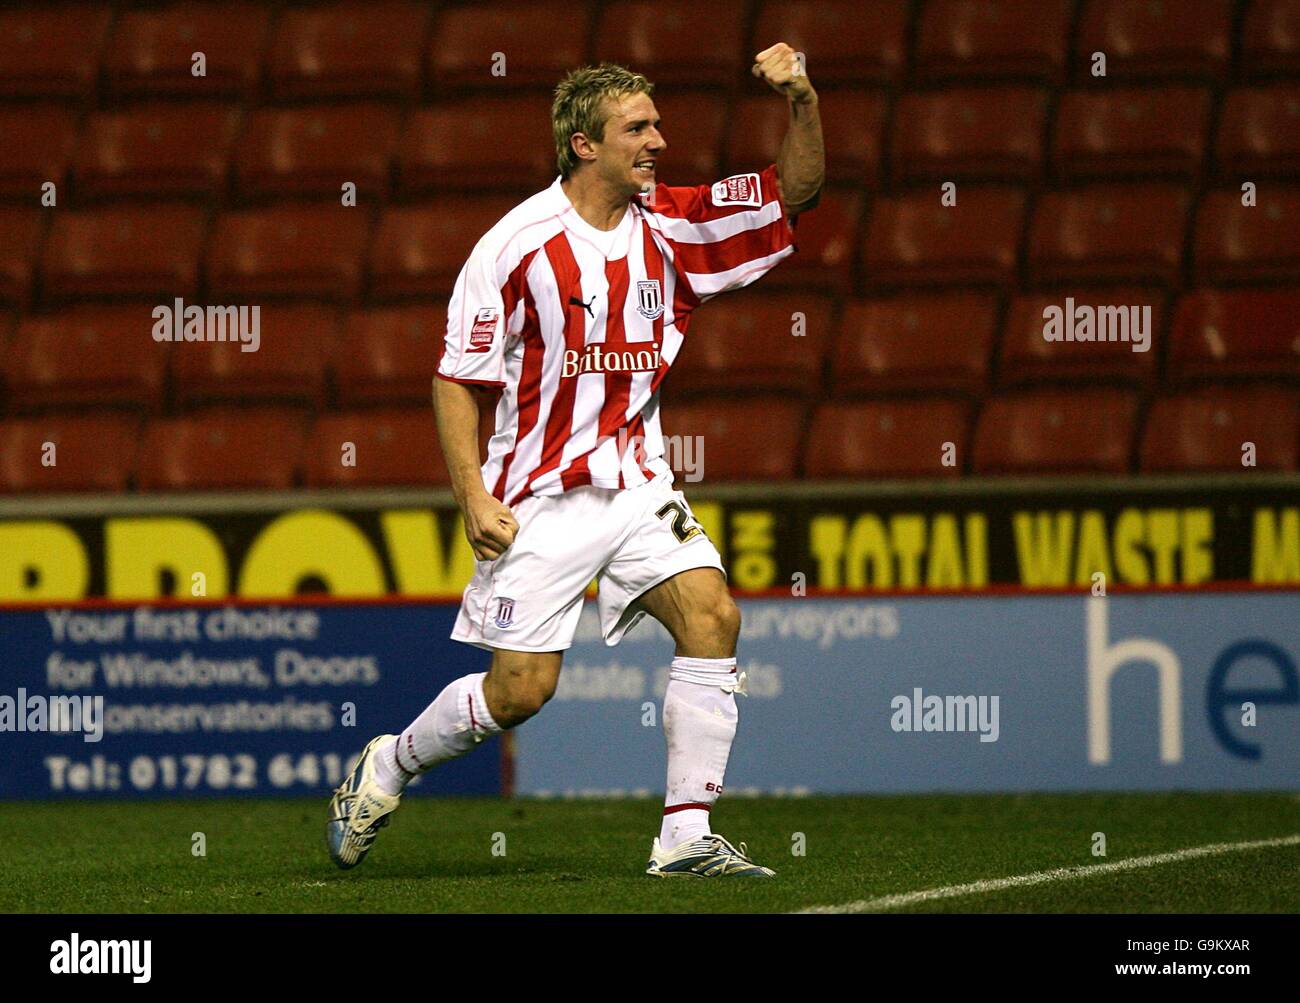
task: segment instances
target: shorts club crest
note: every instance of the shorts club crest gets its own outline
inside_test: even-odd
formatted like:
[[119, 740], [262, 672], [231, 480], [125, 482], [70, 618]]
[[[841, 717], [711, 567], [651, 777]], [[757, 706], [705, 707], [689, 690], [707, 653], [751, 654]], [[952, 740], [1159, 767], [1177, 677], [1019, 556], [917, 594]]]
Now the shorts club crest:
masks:
[[498, 607], [495, 622], [498, 628], [505, 629], [510, 627], [513, 621], [514, 610], [515, 606], [515, 600], [503, 597], [498, 599]]

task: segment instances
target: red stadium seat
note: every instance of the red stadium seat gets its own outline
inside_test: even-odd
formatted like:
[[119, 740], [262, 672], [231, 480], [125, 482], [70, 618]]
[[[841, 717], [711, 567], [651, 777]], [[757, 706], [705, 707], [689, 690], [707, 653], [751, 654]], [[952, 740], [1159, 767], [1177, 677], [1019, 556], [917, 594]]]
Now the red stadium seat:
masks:
[[168, 347], [152, 340], [153, 307], [147, 304], [117, 305], [81, 306], [52, 315], [33, 315], [23, 318], [4, 367], [11, 408], [22, 411], [90, 405], [128, 407], [156, 411], [161, 408]]
[[[1245, 472], [1257, 470], [1292, 472], [1297, 471], [1297, 429], [1300, 425], [1300, 391], [1272, 386], [1237, 386], [1204, 386], [1194, 391], [1154, 400], [1143, 433], [1140, 458], [1142, 472]], [[1243, 466], [1245, 443], [1254, 443], [1255, 467]]]
[[1072, 4], [1065, 0], [931, 0], [922, 7], [917, 35], [915, 69], [919, 79], [1010, 77], [1057, 83], [1063, 79], [1067, 60], [1067, 42]]
[[1011, 180], [1030, 180], [1040, 173], [1043, 157], [1042, 140], [1048, 100], [1047, 92], [1037, 88], [980, 88], [903, 94], [895, 110], [891, 162], [895, 181], [980, 176]]
[[212, 407], [182, 417], [155, 419], [146, 428], [139, 456], [137, 486], [144, 491], [253, 489], [284, 490], [294, 486], [305, 439], [305, 415], [296, 409]]
[[[439, 93], [469, 88], [501, 89], [523, 87], [553, 88], [569, 70], [583, 64], [591, 28], [591, 12], [585, 5], [559, 7], [528, 2], [510, 2], [481, 6], [439, 6], [427, 59], [430, 79]], [[504, 71], [493, 74], [495, 53], [505, 56]]]
[[1300, 74], [1300, 0], [1251, 0], [1242, 29], [1241, 56], [1241, 71], [1247, 75], [1286, 74]]
[[823, 189], [817, 209], [799, 216], [795, 230], [796, 253], [785, 259], [762, 279], [765, 287], [784, 286], [799, 288], [847, 290], [851, 282], [853, 253], [858, 237], [863, 198], [858, 190], [838, 188]]
[[[726, 103], [722, 96], [715, 93], [681, 91], [675, 88], [655, 92], [653, 102], [661, 119], [660, 131], [667, 145], [660, 173], [669, 184], [676, 186], [711, 184], [721, 178], [720, 161], [726, 117]], [[751, 166], [748, 170], [761, 169], [776, 159], [775, 148], [765, 161]], [[788, 117], [788, 107], [783, 110]]]
[[[1136, 287], [1113, 287], [1102, 290], [1090, 289], [1019, 295], [1010, 303], [1000, 357], [1000, 384], [1007, 386], [1042, 381], [1072, 382], [1105, 381], [1144, 387], [1150, 385], [1155, 378], [1164, 323], [1164, 296], [1157, 291]], [[1084, 341], [1047, 341], [1045, 309], [1052, 306], [1079, 318], [1072, 323], [1063, 319], [1064, 330], [1096, 337], [1098, 330], [1097, 318], [1105, 318], [1108, 330], [1112, 320], [1125, 326], [1114, 331], [1116, 338], [1126, 335], [1128, 340]], [[1134, 351], [1135, 340], [1130, 307], [1150, 308], [1150, 326], [1143, 324], [1141, 312], [1137, 319], [1148, 339], [1146, 351]], [[1092, 310], [1087, 329], [1080, 326], [1084, 306]], [[1107, 308], [1122, 307], [1123, 315], [1104, 313]]]
[[362, 4], [341, 3], [309, 8], [286, 8], [278, 16], [267, 58], [267, 72], [272, 93], [277, 99], [375, 96], [414, 97], [420, 86], [422, 54], [430, 22], [431, 5], [401, 0], [375, 0]]
[[1258, 191], [1258, 205], [1251, 207], [1242, 206], [1240, 192], [1235, 190], [1209, 192], [1204, 196], [1196, 215], [1195, 273], [1198, 284], [1216, 284], [1276, 282], [1300, 283], [1300, 187], [1279, 187], [1264, 185]]
[[[814, 414], [808, 445], [806, 472], [809, 478], [925, 477], [948, 477], [960, 475], [969, 437], [970, 403], [946, 399], [912, 399], [863, 402], [841, 402], [821, 405]], [[955, 466], [943, 465], [948, 442], [955, 448]]]
[[1258, 175], [1300, 174], [1300, 84], [1284, 84], [1234, 90], [1226, 95], [1220, 119], [1215, 158], [1219, 174], [1227, 178], [1252, 178]]
[[980, 394], [987, 383], [989, 360], [998, 320], [998, 297], [982, 293], [951, 293], [934, 295], [914, 294], [881, 299], [857, 300], [847, 304], [833, 359], [833, 392], [837, 394], [871, 394], [901, 391], [928, 391]]
[[197, 289], [200, 249], [205, 227], [204, 210], [184, 205], [166, 204], [81, 210], [61, 210], [54, 215], [42, 260], [45, 297], [50, 299], [120, 295], [171, 297], [191, 297]]
[[0, 207], [0, 302], [25, 306], [29, 299], [35, 263], [45, 225], [45, 213], [39, 208], [17, 207]]
[[[882, 92], [847, 90], [830, 90], [818, 95], [824, 137], [827, 180], [831, 183], [874, 184], [879, 176], [887, 98]], [[789, 122], [789, 109], [786, 103], [771, 100], [771, 94], [745, 97], [734, 105], [730, 120], [725, 170], [729, 173], [739, 173], [775, 161]], [[669, 156], [678, 152], [674, 147]]]
[[1188, 294], [1180, 301], [1174, 319], [1168, 365], [1170, 378], [1195, 380], [1231, 377], [1300, 377], [1300, 289], [1274, 290], [1225, 290], [1203, 289]]
[[[427, 404], [421, 407], [395, 408], [339, 413], [321, 416], [314, 425], [306, 446], [305, 479], [309, 487], [367, 487], [441, 486], [450, 484], [450, 477], [440, 448], [432, 408]], [[344, 446], [353, 443], [355, 465], [344, 466]]]
[[1033, 390], [992, 397], [986, 401], [976, 428], [973, 471], [978, 474], [1011, 474], [1128, 473], [1136, 429], [1137, 397], [1133, 392], [1104, 388], [1081, 391]]
[[0, 147], [0, 197], [14, 197], [35, 204], [42, 193], [41, 185], [52, 181], [61, 190], [76, 140], [78, 115], [75, 110], [62, 105], [41, 103], [0, 107], [0, 136], [5, 137], [4, 145]]
[[[139, 442], [140, 418], [120, 413], [94, 414], [53, 414], [37, 417], [0, 420], [0, 492], [63, 492], [82, 491], [121, 492], [127, 488]], [[52, 456], [53, 465], [45, 466], [42, 458]], [[55, 444], [51, 455], [45, 443]]]
[[687, 0], [665, 0], [652, 4], [626, 0], [614, 0], [603, 7], [597, 30], [595, 61], [608, 60], [637, 70], [659, 86], [726, 87], [750, 67], [753, 53], [741, 51], [746, 5], [740, 0], [716, 0], [705, 7]]
[[257, 349], [245, 352], [232, 336], [231, 341], [182, 343], [173, 348], [174, 395], [181, 406], [218, 401], [234, 403], [265, 402], [295, 403], [318, 408], [324, 404], [324, 374], [327, 360], [334, 351], [338, 334], [338, 318], [333, 310], [319, 305], [290, 306], [271, 304], [259, 307]]
[[1186, 77], [1219, 78], [1225, 73], [1229, 56], [1233, 0], [1179, 0], [1175, 3], [1122, 0], [1087, 0], [1080, 18], [1075, 63], [1078, 80], [1091, 79], [1092, 53], [1105, 52], [1107, 78], [1158, 77]]
[[954, 206], [942, 206], [937, 187], [877, 199], [872, 208], [863, 259], [865, 279], [869, 286], [904, 284], [1006, 283], [1015, 278], [1019, 237], [1022, 227], [1025, 199], [1020, 189], [961, 186]]
[[[272, 11], [264, 4], [223, 2], [219, 3], [180, 3], [154, 9], [125, 9], [119, 14], [105, 57], [105, 73], [111, 91], [122, 96], [167, 96], [250, 97], [259, 81], [261, 55], [264, 50]], [[194, 52], [201, 51], [205, 56], [204, 75], [195, 76]]]
[[446, 102], [415, 110], [406, 125], [399, 154], [399, 184], [404, 194], [440, 192], [450, 189], [492, 189], [530, 187], [539, 190], [549, 184], [558, 173], [550, 120], [550, 99], [546, 95], [488, 96]]
[[894, 82], [902, 75], [906, 60], [906, 38], [908, 6], [905, 0], [881, 0], [868, 4], [855, 0], [765, 0], [760, 10], [752, 38], [754, 51], [744, 53], [748, 59], [776, 40], [786, 41], [797, 51], [805, 52], [808, 73], [819, 88], [823, 84], [860, 85], [867, 82], [881, 84]]
[[251, 114], [234, 160], [238, 192], [245, 197], [271, 196], [284, 194], [340, 197], [343, 182], [353, 182], [357, 185], [358, 204], [386, 197], [389, 185], [389, 169], [399, 132], [399, 111], [393, 107], [371, 103], [281, 109], [261, 109]]
[[474, 198], [444, 198], [412, 206], [391, 206], [383, 211], [370, 254], [371, 292], [378, 297], [450, 295], [456, 278], [477, 241], [520, 201], [515, 196], [482, 196]]
[[1176, 281], [1180, 272], [1189, 195], [1182, 187], [1141, 184], [1133, 185], [1098, 185], [1073, 191], [1047, 193], [1039, 200], [1031, 226], [1028, 266], [1031, 281], [1043, 285], [1063, 282], [1172, 283]]
[[76, 160], [74, 173], [78, 196], [93, 198], [132, 195], [200, 196], [217, 194], [224, 188], [230, 148], [241, 118], [236, 106], [218, 103], [160, 103], [118, 111], [95, 112], [90, 115]]
[[48, 97], [86, 99], [92, 95], [112, 11], [108, 3], [61, 5], [36, 5], [0, 12], [0, 97]]
[[824, 359], [831, 333], [831, 303], [817, 294], [759, 292], [748, 290], [709, 302], [692, 316], [690, 330], [668, 380], [674, 391], [771, 391], [803, 396], [819, 393]]
[[210, 293], [217, 297], [314, 296], [337, 300], [351, 299], [360, 293], [363, 257], [369, 228], [364, 207], [346, 207], [337, 200], [312, 206], [286, 205], [254, 210], [231, 211], [218, 216], [206, 259]]
[[[728, 481], [779, 481], [795, 478], [803, 431], [805, 406], [786, 397], [765, 396], [739, 400], [729, 397], [707, 398], [691, 401], [672, 401], [665, 406], [662, 421], [670, 463], [674, 462], [673, 444], [676, 443], [677, 467], [699, 469], [704, 485]], [[678, 482], [684, 481], [683, 473], [693, 476], [687, 469], [678, 473]]]
[[1058, 177], [1069, 180], [1111, 175], [1178, 175], [1191, 179], [1198, 175], [1208, 134], [1211, 100], [1209, 91], [1203, 88], [1166, 87], [1158, 88], [1067, 92], [1061, 99], [1056, 119], [1052, 152], [1053, 169]]
[[447, 322], [447, 302], [441, 301], [433, 305], [423, 304], [351, 311], [347, 316], [343, 335], [338, 342], [333, 361], [333, 369], [339, 402], [344, 405], [391, 403], [420, 403], [428, 406], [436, 367], [441, 355]]

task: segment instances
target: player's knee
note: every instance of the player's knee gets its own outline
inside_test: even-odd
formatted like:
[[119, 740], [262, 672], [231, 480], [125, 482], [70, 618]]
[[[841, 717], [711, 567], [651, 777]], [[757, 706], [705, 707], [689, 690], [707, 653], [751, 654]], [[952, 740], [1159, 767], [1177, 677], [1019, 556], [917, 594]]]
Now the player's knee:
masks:
[[701, 605], [694, 610], [688, 622], [688, 632], [701, 642], [711, 647], [719, 646], [724, 647], [733, 646], [738, 638], [741, 624], [741, 616], [739, 608], [729, 595], [724, 592], [708, 603]]
[[538, 713], [541, 709], [554, 695], [556, 683], [555, 679], [546, 674], [538, 673], [519, 673], [508, 676], [502, 693], [503, 713], [511, 726], [520, 723]]

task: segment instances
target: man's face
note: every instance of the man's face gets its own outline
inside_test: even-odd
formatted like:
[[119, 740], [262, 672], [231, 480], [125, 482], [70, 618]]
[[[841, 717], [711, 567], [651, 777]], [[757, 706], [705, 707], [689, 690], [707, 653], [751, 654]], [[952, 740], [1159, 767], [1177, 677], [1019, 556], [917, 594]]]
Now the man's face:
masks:
[[596, 167], [601, 177], [612, 187], [631, 196], [656, 183], [656, 161], [667, 145], [658, 130], [659, 117], [651, 98], [641, 92], [617, 98], [605, 98], [605, 107], [609, 114], [605, 124], [603, 141], [591, 143], [597, 152]]

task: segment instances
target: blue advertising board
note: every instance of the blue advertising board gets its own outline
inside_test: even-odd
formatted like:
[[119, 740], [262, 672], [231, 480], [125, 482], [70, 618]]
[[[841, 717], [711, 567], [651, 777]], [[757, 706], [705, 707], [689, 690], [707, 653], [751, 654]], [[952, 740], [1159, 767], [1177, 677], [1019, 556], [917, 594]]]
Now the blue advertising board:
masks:
[[[453, 678], [487, 669], [488, 654], [447, 640], [457, 610], [452, 605], [402, 602], [367, 605], [307, 604], [160, 606], [70, 606], [31, 610], [0, 609], [0, 799], [63, 797], [181, 797], [211, 795], [265, 796], [325, 793], [338, 784], [370, 737], [405, 727]], [[495, 794], [501, 792], [500, 742], [496, 741], [420, 779], [410, 791], [435, 794]], [[71, 705], [57, 697], [99, 697], [98, 703]]]
[[[1300, 781], [1300, 593], [1289, 591], [1126, 593], [1098, 599], [1085, 594], [745, 599], [739, 659], [749, 684], [726, 780], [730, 794], [1006, 790], [1298, 789]], [[453, 678], [487, 668], [487, 653], [449, 640], [455, 605], [405, 600], [370, 604], [320, 603], [64, 606], [0, 610], [0, 798], [321, 795], [335, 785], [369, 737], [404, 726]], [[553, 701], [512, 735], [514, 791], [538, 796], [655, 795], [664, 789], [664, 743], [658, 718], [673, 645], [663, 628], [647, 618], [614, 649], [603, 644], [589, 603]], [[428, 775], [410, 790], [437, 794], [496, 794], [505, 790], [499, 741]], [[80, 721], [58, 697], [98, 697]]]
[[[949, 790], [1300, 789], [1300, 592], [1204, 593], [1125, 593], [1104, 598], [1076, 595], [743, 600], [739, 665], [748, 675], [749, 698], [739, 698], [740, 724], [726, 776], [729, 793], [909, 792]], [[602, 645], [592, 610], [585, 610], [578, 641], [568, 653], [556, 698], [516, 735], [517, 791], [545, 796], [650, 795], [664, 790], [664, 740], [651, 706], [662, 700], [673, 644], [659, 624], [646, 620], [614, 650]]]

